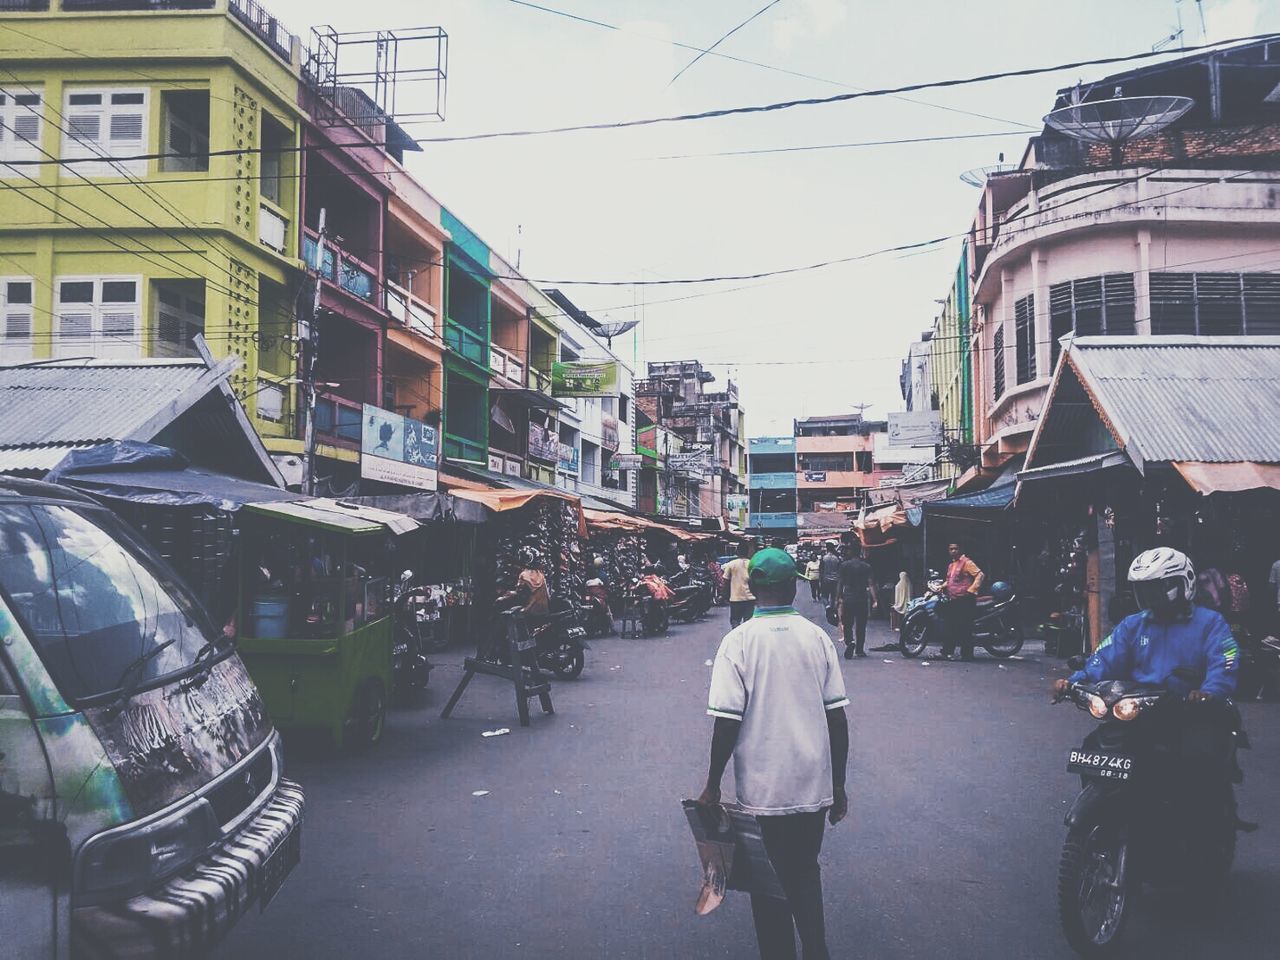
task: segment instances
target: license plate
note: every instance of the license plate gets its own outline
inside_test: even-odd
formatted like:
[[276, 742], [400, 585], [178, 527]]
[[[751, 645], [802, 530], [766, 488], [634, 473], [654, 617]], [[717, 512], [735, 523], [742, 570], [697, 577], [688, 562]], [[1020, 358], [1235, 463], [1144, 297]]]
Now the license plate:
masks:
[[295, 825], [278, 847], [265, 860], [261, 871], [259, 900], [260, 912], [264, 910], [278, 892], [289, 873], [300, 862], [301, 844], [301, 832], [300, 825]]
[[1124, 754], [1072, 750], [1069, 756], [1067, 768], [1071, 772], [1104, 779], [1127, 780], [1131, 777], [1134, 762], [1132, 757]]

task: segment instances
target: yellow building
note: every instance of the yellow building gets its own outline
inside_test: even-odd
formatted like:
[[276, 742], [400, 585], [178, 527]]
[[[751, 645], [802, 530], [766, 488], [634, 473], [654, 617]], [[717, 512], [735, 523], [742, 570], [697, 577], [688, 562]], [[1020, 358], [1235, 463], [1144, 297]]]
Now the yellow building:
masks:
[[296, 434], [296, 302], [300, 293], [296, 222], [299, 190], [296, 147], [300, 134], [298, 41], [250, 0], [183, 0], [182, 9], [121, 10], [120, 0], [9, 0], [0, 16], [0, 306], [4, 310], [0, 362], [79, 356], [129, 358], [191, 355], [193, 337], [202, 333], [215, 357], [238, 356], [243, 362], [232, 381], [270, 449], [298, 453]]

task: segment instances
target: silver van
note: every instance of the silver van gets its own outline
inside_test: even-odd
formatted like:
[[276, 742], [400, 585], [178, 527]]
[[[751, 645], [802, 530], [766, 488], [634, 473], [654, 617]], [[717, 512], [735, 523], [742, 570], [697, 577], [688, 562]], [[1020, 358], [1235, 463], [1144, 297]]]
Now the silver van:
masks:
[[202, 954], [224, 936], [248, 907], [267, 905], [300, 857], [303, 796], [297, 785], [283, 778], [282, 744], [232, 643], [212, 626], [198, 602], [168, 568], [113, 514], [78, 493], [43, 483], [0, 478], [0, 954], [23, 958], [170, 957]]

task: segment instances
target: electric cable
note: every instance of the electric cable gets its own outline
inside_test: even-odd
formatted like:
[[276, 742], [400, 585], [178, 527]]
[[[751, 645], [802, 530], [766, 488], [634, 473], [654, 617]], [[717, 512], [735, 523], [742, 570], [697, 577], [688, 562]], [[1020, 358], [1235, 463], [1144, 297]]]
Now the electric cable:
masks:
[[700, 51], [683, 67], [672, 77], [668, 84], [670, 86], [705, 56], [713, 51], [729, 38], [778, 4], [781, 0], [768, 0], [766, 5], [722, 35], [706, 49]]

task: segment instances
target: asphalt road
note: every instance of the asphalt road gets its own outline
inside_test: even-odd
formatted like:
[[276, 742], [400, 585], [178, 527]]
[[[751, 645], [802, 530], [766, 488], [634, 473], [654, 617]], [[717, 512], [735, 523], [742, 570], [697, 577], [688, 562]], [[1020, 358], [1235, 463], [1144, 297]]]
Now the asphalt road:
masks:
[[[461, 653], [443, 654], [423, 705], [394, 712], [382, 745], [364, 757], [287, 756], [289, 775], [303, 783], [308, 801], [303, 860], [266, 912], [246, 918], [218, 954], [226, 958], [664, 958], [749, 958], [756, 955], [748, 901], [738, 893], [705, 919], [693, 915], [700, 874], [679, 799], [697, 794], [704, 780], [711, 721], [704, 713], [711, 658], [728, 623], [721, 609], [701, 624], [675, 627], [667, 638], [595, 641], [582, 679], [554, 685], [555, 716], [535, 712], [531, 728], [519, 728], [509, 684], [477, 677], [449, 721], [437, 715], [461, 673]], [[1049, 707], [1046, 687], [1063, 668], [1030, 651], [1022, 661], [924, 665], [889, 653], [843, 664], [852, 701], [851, 816], [827, 833], [822, 859], [829, 940], [834, 956], [878, 958], [1064, 958], [1072, 956], [1058, 931], [1054, 892], [1063, 816], [1074, 787], [1063, 758], [1094, 721], [1068, 705]], [[1262, 831], [1242, 837], [1227, 906], [1215, 917], [1172, 892], [1145, 894], [1128, 936], [1130, 958], [1274, 957], [1280, 933], [1280, 849], [1280, 704], [1247, 704], [1246, 721], [1256, 747], [1242, 757], [1248, 777], [1240, 793], [1242, 817], [1264, 821]], [[509, 726], [510, 735], [482, 739], [482, 731]], [[870, 646], [889, 635], [874, 623]], [[804, 611], [818, 619], [819, 608], [805, 600]]]

